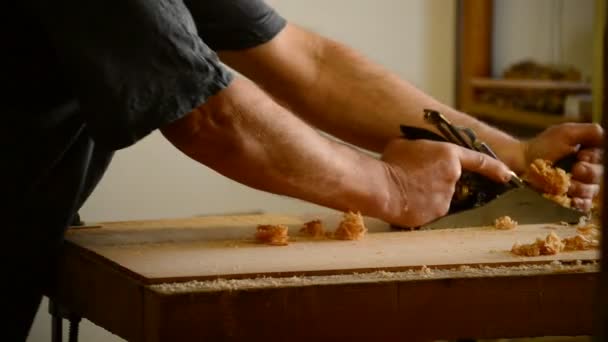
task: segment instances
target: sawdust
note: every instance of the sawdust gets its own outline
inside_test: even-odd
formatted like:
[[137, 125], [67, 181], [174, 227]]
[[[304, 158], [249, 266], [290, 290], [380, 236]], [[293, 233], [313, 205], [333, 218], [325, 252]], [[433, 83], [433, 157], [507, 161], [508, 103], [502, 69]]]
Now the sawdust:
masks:
[[349, 212], [344, 213], [343, 219], [333, 234], [332, 238], [340, 240], [358, 240], [362, 239], [365, 235], [367, 231], [364, 223], [363, 218], [360, 212]]
[[315, 238], [322, 238], [326, 236], [326, 233], [323, 225], [321, 221], [321, 220], [316, 219], [318, 220], [315, 220], [304, 223], [303, 227], [299, 231], [301, 234]]
[[425, 265], [424, 264], [421, 268], [420, 272], [421, 274], [429, 276], [433, 274], [433, 270]]
[[518, 222], [514, 220], [509, 216], [504, 216], [497, 218], [494, 222], [494, 226], [496, 229], [503, 230], [507, 230], [514, 229], [518, 226]]
[[265, 277], [242, 279], [221, 279], [175, 283], [167, 283], [151, 285], [150, 289], [166, 295], [200, 292], [237, 291], [254, 289], [277, 288], [311, 286], [342, 283], [372, 283], [398, 281], [412, 281], [424, 279], [450, 279], [459, 278], [492, 277], [564, 273], [599, 272], [599, 264], [595, 262], [583, 263], [579, 261], [575, 263], [562, 263], [558, 261], [545, 264], [524, 265], [512, 266], [463, 266], [447, 269], [432, 269], [425, 266], [421, 268], [395, 272], [389, 271], [378, 271], [367, 273], [356, 273], [322, 276]]
[[256, 230], [255, 237], [256, 241], [272, 245], [279, 246], [283, 246], [288, 245], [289, 236], [288, 235], [288, 227], [284, 225], [259, 225]]

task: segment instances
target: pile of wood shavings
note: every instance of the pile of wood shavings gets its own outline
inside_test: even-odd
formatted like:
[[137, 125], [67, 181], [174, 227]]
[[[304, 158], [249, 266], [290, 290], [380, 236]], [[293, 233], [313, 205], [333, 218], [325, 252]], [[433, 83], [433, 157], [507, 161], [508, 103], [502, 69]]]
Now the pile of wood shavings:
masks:
[[542, 196], [550, 200], [555, 202], [560, 205], [567, 208], [571, 208], [572, 204], [572, 199], [565, 194], [559, 195], [557, 195], [547, 194], [546, 193]]
[[555, 232], [550, 232], [544, 239], [538, 238], [534, 243], [526, 244], [521, 244], [518, 242], [514, 244], [511, 250], [512, 253], [521, 256], [530, 256], [549, 255], [553, 255], [558, 253], [563, 250], [564, 244], [560, 238]]
[[594, 224], [589, 224], [577, 228], [578, 235], [566, 238], [562, 240], [564, 243], [564, 251], [575, 250], [586, 250], [595, 248], [599, 248], [600, 231], [598, 227]]
[[283, 246], [288, 245], [288, 239], [289, 241], [288, 232], [288, 227], [284, 225], [259, 225], [256, 230], [255, 237], [256, 241], [272, 245], [279, 246]]
[[562, 169], [553, 167], [553, 165], [550, 161], [541, 159], [536, 159], [531, 164], [525, 176], [526, 180], [534, 187], [538, 190], [551, 195], [561, 195], [566, 193], [570, 186], [570, 180], [571, 176]]
[[360, 212], [348, 212], [344, 214], [344, 217], [333, 234], [333, 238], [341, 240], [358, 240], [362, 239], [366, 235], [367, 230], [364, 223], [363, 218]]
[[596, 262], [584, 263], [578, 261], [574, 264], [564, 264], [558, 261], [554, 261], [548, 264], [521, 265], [515, 266], [462, 266], [452, 269], [432, 269], [424, 266], [420, 269], [395, 272], [387, 271], [378, 271], [367, 273], [359, 273], [319, 276], [309, 276], [277, 278], [269, 277], [242, 279], [221, 279], [158, 284], [149, 286], [153, 290], [165, 294], [175, 294], [199, 292], [234, 291], [250, 289], [271, 288], [278, 288], [313, 285], [344, 283], [356, 283], [400, 281], [427, 279], [471, 278], [489, 276], [495, 277], [560, 272], [560, 273], [577, 272], [599, 272], [599, 266]]
[[[342, 220], [339, 224], [334, 233], [326, 232], [320, 219], [306, 222], [300, 230], [300, 234], [306, 235], [315, 238], [320, 238], [325, 237], [340, 240], [359, 240], [363, 238], [367, 232], [361, 212], [345, 212]], [[281, 225], [258, 225], [255, 236], [255, 240], [262, 243], [281, 246], [287, 245], [289, 240], [288, 231], [288, 227]]]
[[518, 222], [512, 219], [511, 217], [507, 216], [503, 216], [498, 218], [494, 220], [494, 226], [496, 229], [503, 230], [507, 230], [514, 229], [518, 226]]
[[544, 239], [538, 237], [535, 242], [528, 244], [515, 243], [510, 252], [519, 256], [526, 256], [530, 257], [544, 255], [553, 255], [564, 251], [587, 250], [599, 247], [599, 243], [600, 233], [599, 228], [594, 224], [590, 223], [577, 228], [577, 235], [562, 239], [554, 232], [549, 233]]
[[545, 197], [565, 207], [571, 207], [571, 198], [567, 196], [567, 193], [571, 183], [571, 175], [561, 168], [555, 168], [550, 161], [541, 159], [536, 159], [530, 165], [524, 177], [534, 189], [543, 193]]
[[325, 236], [326, 236], [325, 230], [321, 220], [316, 219], [318, 220], [315, 220], [304, 223], [304, 225], [299, 231], [301, 234], [315, 238], [321, 238]]

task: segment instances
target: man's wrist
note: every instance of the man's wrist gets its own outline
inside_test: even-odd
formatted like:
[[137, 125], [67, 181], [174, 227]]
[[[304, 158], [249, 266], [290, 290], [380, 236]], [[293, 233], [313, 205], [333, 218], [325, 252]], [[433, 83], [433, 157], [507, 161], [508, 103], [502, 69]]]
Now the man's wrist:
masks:
[[508, 134], [488, 125], [477, 119], [465, 113], [460, 112], [461, 115], [465, 115], [470, 123], [470, 127], [475, 131], [480, 138], [488, 144], [497, 155], [499, 159], [509, 167], [513, 171], [518, 174], [520, 174], [524, 172], [527, 166], [526, 153], [527, 144], [524, 142]]
[[498, 156], [509, 168], [517, 174], [521, 174], [525, 172], [528, 162], [526, 159], [527, 142], [512, 138], [512, 140], [505, 143], [505, 145], [501, 147], [501, 151], [497, 151]]
[[402, 171], [396, 168], [392, 165], [383, 161], [382, 163], [387, 181], [387, 187], [384, 193], [386, 197], [383, 207], [383, 217], [388, 221], [392, 223], [396, 223], [408, 209], [407, 192], [407, 187], [405, 183], [405, 177], [401, 175]]
[[399, 170], [394, 168], [393, 166], [381, 160], [373, 160], [373, 164], [367, 167], [373, 177], [370, 177], [370, 181], [366, 183], [367, 188], [362, 194], [359, 210], [366, 215], [380, 219], [390, 223], [397, 223], [407, 209], [406, 190], [406, 186], [402, 181], [403, 177], [399, 175]]

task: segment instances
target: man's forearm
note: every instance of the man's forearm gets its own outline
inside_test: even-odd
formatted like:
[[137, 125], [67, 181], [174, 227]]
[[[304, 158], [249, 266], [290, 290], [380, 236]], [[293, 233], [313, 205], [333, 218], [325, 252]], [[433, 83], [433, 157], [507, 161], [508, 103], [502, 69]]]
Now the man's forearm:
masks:
[[[521, 153], [512, 152], [521, 149], [519, 141], [469, 116], [439, 102], [380, 66], [368, 60], [351, 49], [340, 44], [293, 26], [289, 26], [269, 44], [244, 52], [230, 52], [223, 55], [246, 74], [260, 83], [276, 98], [312, 124], [346, 141], [377, 152], [381, 151], [389, 140], [400, 135], [399, 125], [404, 124], [430, 128], [423, 120], [423, 108], [438, 109], [456, 124], [473, 128], [498, 153], [500, 158], [516, 171], [522, 171], [524, 162]], [[251, 68], [250, 60], [255, 60], [255, 68]]]
[[177, 147], [192, 158], [237, 181], [258, 189], [298, 198], [340, 210], [359, 210], [371, 216], [381, 217], [385, 215], [388, 203], [396, 203], [396, 199], [391, 197], [386, 170], [382, 162], [350, 148], [320, 136], [315, 130], [275, 103], [254, 85], [244, 80], [234, 80], [230, 86], [184, 118], [162, 129], [165, 136]]
[[[388, 140], [400, 134], [398, 128], [400, 124], [405, 124], [428, 128], [433, 127], [423, 121], [423, 109], [428, 108], [440, 111], [455, 124], [472, 128], [484, 140], [490, 144], [504, 161], [514, 169], [521, 169], [520, 164], [524, 161], [512, 159], [515, 155], [509, 152], [520, 144], [518, 140], [464, 113], [458, 111], [440, 102], [416, 88], [410, 83], [401, 79], [383, 68], [372, 63], [349, 48], [328, 40], [324, 40], [319, 86], [323, 91], [327, 92], [329, 100], [322, 104], [311, 101], [307, 109], [310, 115], [319, 115], [318, 122], [333, 117], [340, 121], [323, 123], [327, 128], [339, 126], [349, 121], [347, 117], [353, 117], [349, 127], [342, 127], [342, 135], [346, 136], [351, 132], [369, 130], [369, 137], [362, 136], [361, 140], [366, 138], [370, 141], [360, 141], [375, 150], [382, 149]], [[347, 84], [349, 88], [334, 87], [337, 84]], [[322, 112], [322, 108], [326, 108], [326, 115], [314, 114]]]

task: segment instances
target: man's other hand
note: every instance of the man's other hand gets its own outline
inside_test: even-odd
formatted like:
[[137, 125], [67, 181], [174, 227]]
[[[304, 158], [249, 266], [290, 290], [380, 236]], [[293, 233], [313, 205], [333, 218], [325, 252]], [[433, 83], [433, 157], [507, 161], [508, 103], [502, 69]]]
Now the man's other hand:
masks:
[[602, 157], [603, 153], [602, 147], [604, 136], [603, 130], [598, 124], [578, 123], [565, 123], [547, 129], [534, 138], [523, 144], [524, 159], [527, 163], [526, 168], [534, 159], [541, 158], [554, 162], [575, 153], [578, 161], [572, 166], [572, 181], [568, 193], [572, 198], [573, 206], [584, 211], [590, 210], [592, 206], [592, 200], [599, 192], [599, 186], [603, 173]]

